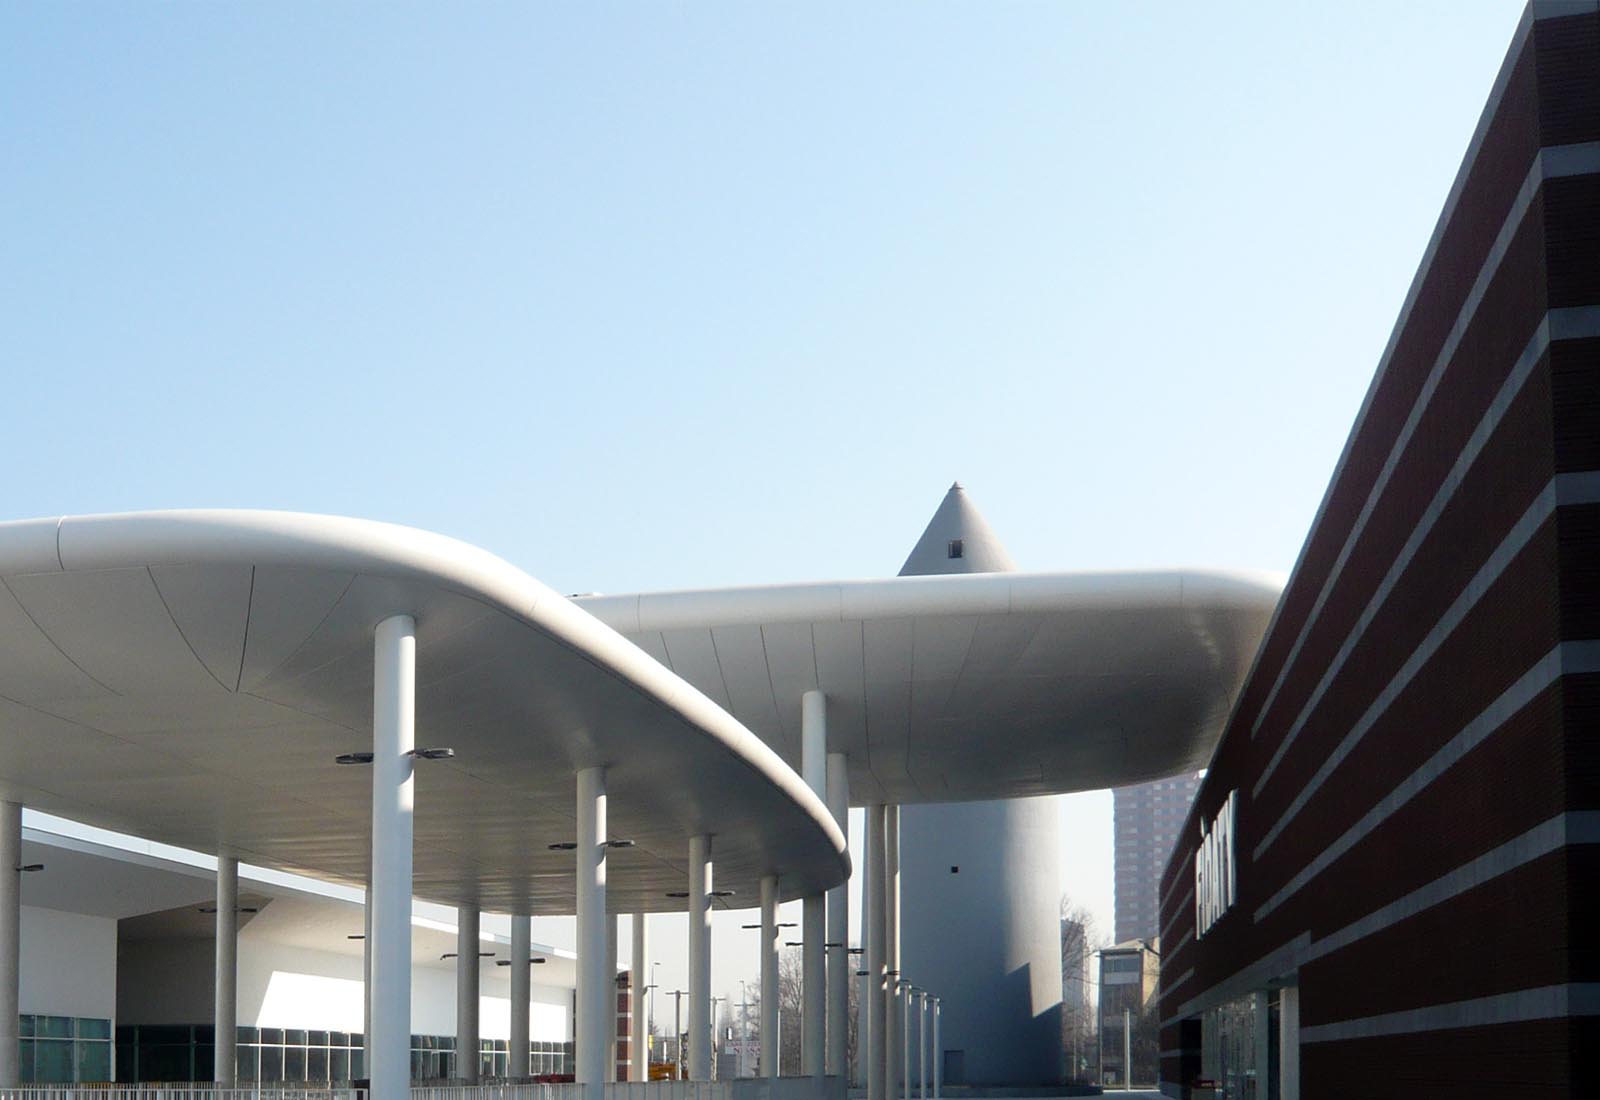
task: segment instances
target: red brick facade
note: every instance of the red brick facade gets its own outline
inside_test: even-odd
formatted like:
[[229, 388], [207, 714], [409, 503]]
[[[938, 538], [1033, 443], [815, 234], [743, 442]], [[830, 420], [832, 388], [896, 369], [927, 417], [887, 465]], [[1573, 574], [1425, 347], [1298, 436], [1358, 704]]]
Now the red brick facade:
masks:
[[1185, 1096], [1200, 1073], [1200, 1013], [1251, 991], [1290, 985], [1298, 988], [1302, 1098], [1458, 1096], [1501, 1090], [1522, 1097], [1600, 1096], [1600, 1069], [1583, 1048], [1600, 1028], [1600, 691], [1600, 12], [1593, 3], [1535, 3], [1522, 24], [1361, 414], [1186, 826], [1188, 838], [1237, 790], [1237, 900], [1201, 940], [1194, 937], [1192, 841], [1181, 842], [1162, 880], [1162, 1078], [1168, 1094]]

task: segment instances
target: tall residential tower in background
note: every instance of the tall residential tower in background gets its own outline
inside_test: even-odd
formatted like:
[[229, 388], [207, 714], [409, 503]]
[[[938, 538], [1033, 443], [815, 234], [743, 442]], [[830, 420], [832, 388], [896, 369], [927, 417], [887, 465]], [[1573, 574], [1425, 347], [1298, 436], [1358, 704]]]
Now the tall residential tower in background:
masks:
[[1154, 939], [1158, 932], [1158, 882], [1187, 817], [1200, 781], [1200, 774], [1190, 774], [1114, 790], [1115, 943]]

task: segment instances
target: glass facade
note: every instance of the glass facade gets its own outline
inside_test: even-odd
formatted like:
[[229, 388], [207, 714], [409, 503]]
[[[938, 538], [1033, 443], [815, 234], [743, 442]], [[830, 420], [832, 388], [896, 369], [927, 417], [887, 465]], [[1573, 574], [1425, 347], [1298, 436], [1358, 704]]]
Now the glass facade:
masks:
[[103, 1083], [112, 1081], [111, 1020], [23, 1014], [19, 1018], [19, 1075], [21, 1083]]
[[1280, 1091], [1279, 1048], [1279, 992], [1274, 990], [1249, 995], [1208, 1010], [1202, 1015], [1202, 1076], [1217, 1083], [1217, 1097], [1229, 1100], [1278, 1100]]
[[[363, 1034], [318, 1030], [242, 1027], [237, 1030], [237, 1078], [240, 1083], [330, 1084], [364, 1078]], [[138, 1026], [117, 1027], [117, 1080], [124, 1083], [212, 1080], [213, 1030], [210, 1026]], [[411, 1069], [413, 1080], [443, 1080], [455, 1076], [455, 1037], [415, 1035], [411, 1036]], [[572, 1074], [572, 1043], [531, 1042], [530, 1065], [532, 1074]], [[480, 1075], [503, 1077], [508, 1069], [508, 1045], [506, 1040], [482, 1040], [480, 1052]]]

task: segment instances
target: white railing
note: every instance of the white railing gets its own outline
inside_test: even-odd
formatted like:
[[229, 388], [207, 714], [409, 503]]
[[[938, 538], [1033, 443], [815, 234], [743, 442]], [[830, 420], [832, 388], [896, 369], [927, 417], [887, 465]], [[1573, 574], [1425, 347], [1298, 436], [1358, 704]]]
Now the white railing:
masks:
[[533, 1083], [491, 1082], [477, 1085], [412, 1085], [411, 1100], [584, 1100], [583, 1087], [570, 1083]]
[[771, 1078], [742, 1078], [729, 1082], [733, 1087], [731, 1100], [833, 1100], [844, 1095], [842, 1079], [837, 1077], [818, 1078], [806, 1076]]
[[[229, 1087], [199, 1082], [113, 1085], [71, 1084], [31, 1085], [0, 1089], [0, 1100], [367, 1100], [367, 1089], [348, 1087], [313, 1088], [267, 1084]], [[707, 1082], [664, 1080], [660, 1081], [609, 1083], [603, 1086], [603, 1100], [824, 1100], [826, 1088], [815, 1078], [744, 1079]], [[422, 1084], [411, 1087], [411, 1100], [591, 1100], [592, 1094], [586, 1086], [570, 1083], [522, 1083], [492, 1082], [478, 1085]]]
[[604, 1086], [604, 1100], [732, 1100], [732, 1082], [726, 1081], [705, 1082], [681, 1080], [662, 1080], [647, 1082], [625, 1082], [609, 1083]]
[[27, 1085], [0, 1089], [0, 1100], [366, 1100], [366, 1090], [354, 1088], [259, 1085], [227, 1087], [205, 1082], [176, 1082], [117, 1085], [69, 1084]]

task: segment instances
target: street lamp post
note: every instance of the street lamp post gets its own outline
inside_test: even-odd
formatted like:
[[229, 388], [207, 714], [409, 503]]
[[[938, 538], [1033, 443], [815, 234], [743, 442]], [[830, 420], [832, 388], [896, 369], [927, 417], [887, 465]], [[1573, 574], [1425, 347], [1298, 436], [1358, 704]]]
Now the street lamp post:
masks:
[[708, 1049], [711, 1055], [712, 1065], [712, 1074], [713, 1078], [717, 1077], [716, 1066], [716, 1054], [717, 1048], [716, 1037], [719, 1029], [717, 1024], [718, 1012], [717, 1007], [719, 1003], [727, 1003], [732, 999], [727, 995], [710, 997], [711, 1005], [710, 1015], [711, 1019], [711, 1033], [708, 1039], [710, 1045]]
[[681, 1023], [681, 1012], [682, 998], [688, 995], [688, 991], [682, 990], [674, 990], [666, 994], [674, 997], [674, 1017], [675, 1027], [673, 1040], [674, 1046], [674, 1079], [682, 1081], [684, 1072], [683, 1057], [683, 1035]]
[[900, 1028], [902, 1044], [902, 1064], [901, 1071], [903, 1100], [911, 1100], [910, 1016], [910, 1008], [912, 993], [912, 983], [908, 980], [902, 979], [898, 982], [900, 1005]]
[[[647, 1041], [653, 1045], [654, 1035], [654, 1000], [655, 992], [659, 987], [658, 969], [660, 965], [659, 961], [651, 962], [651, 972], [650, 983], [647, 987]], [[648, 1080], [648, 1070], [645, 1078]]]

